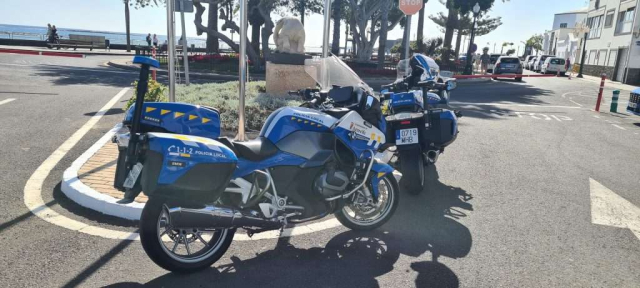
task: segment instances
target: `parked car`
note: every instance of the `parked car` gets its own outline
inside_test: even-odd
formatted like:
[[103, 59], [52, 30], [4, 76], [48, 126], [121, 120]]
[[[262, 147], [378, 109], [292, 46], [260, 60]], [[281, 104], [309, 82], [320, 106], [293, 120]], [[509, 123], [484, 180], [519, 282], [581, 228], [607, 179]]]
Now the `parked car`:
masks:
[[490, 62], [487, 68], [487, 72], [490, 73], [494, 72], [493, 71], [493, 68], [498, 59], [504, 55], [498, 54], [490, 54]]
[[527, 70], [530, 70], [529, 62], [534, 58], [537, 56], [530, 55], [528, 56], [526, 56], [523, 62], [523, 66], [524, 66], [523, 68]]
[[541, 73], [545, 74], [550, 73], [554, 73], [554, 74], [559, 72], [563, 77], [567, 71], [566, 70], [565, 59], [557, 57], [550, 57], [545, 60], [545, 61], [541, 68]]
[[533, 70], [533, 68], [534, 64], [538, 57], [539, 56], [533, 56], [526, 64], [528, 70]]
[[537, 57], [532, 70], [536, 72], [540, 72], [541, 70], [542, 65], [543, 65], [547, 58], [552, 57], [554, 57], [554, 55], [544, 55]]
[[[517, 74], [521, 75], [523, 72], [523, 68], [519, 58], [512, 56], [502, 56], [498, 58], [495, 64], [494, 69], [492, 73], [493, 75], [510, 74]], [[522, 81], [522, 77], [516, 77], [515, 80], [518, 81]], [[494, 80], [499, 77], [493, 77]]]

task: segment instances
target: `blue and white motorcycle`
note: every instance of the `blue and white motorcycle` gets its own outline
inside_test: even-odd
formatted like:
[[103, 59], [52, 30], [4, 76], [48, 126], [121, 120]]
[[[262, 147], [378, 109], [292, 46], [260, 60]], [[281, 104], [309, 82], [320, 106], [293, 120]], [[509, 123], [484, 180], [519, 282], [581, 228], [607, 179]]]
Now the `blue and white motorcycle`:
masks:
[[402, 173], [401, 186], [411, 194], [417, 194], [424, 190], [426, 184], [425, 173], [425, 167], [436, 163], [440, 154], [457, 138], [458, 130], [457, 120], [461, 116], [460, 112], [447, 109], [451, 91], [457, 87], [455, 79], [441, 77], [438, 66], [433, 59], [420, 54], [415, 54], [411, 58], [400, 61], [397, 66], [398, 78], [394, 83], [382, 86], [382, 95], [387, 104], [386, 108], [387, 135], [389, 139], [389, 144], [395, 144], [395, 148], [388, 149], [394, 152], [385, 151], [386, 155], [394, 154], [385, 158]]
[[137, 56], [133, 61], [142, 65], [136, 103], [126, 114], [124, 123], [131, 131], [116, 135], [116, 141], [121, 149], [114, 186], [127, 191], [142, 191], [149, 197], [140, 219], [140, 237], [145, 252], [157, 264], [166, 270], [188, 272], [207, 267], [218, 260], [230, 246], [237, 229], [242, 229], [250, 235], [322, 218], [333, 214], [346, 227], [356, 230], [370, 230], [379, 227], [391, 218], [398, 204], [399, 190], [391, 165], [376, 162], [374, 155], [386, 142], [379, 101], [357, 75], [336, 57], [308, 61], [304, 69], [321, 84], [324, 92], [307, 90], [305, 107], [284, 107], [272, 113], [266, 121], [257, 139], [246, 142], [237, 142], [220, 136], [220, 115], [214, 108], [180, 103], [143, 103], [150, 66], [158, 66], [156, 60]]

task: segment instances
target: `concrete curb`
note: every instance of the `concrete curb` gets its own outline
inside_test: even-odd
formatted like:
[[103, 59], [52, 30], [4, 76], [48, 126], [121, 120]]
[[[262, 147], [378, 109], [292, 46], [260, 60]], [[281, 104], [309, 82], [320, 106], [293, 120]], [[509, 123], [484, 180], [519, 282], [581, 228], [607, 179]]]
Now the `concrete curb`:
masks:
[[[223, 81], [238, 81], [238, 75], [215, 74], [211, 74], [194, 72], [190, 72], [189, 75], [196, 78]], [[133, 71], [139, 71], [139, 68], [135, 66], [116, 63], [113, 61], [107, 61], [106, 65], [116, 68]], [[168, 71], [164, 70], [156, 70], [159, 75], [168, 75]], [[264, 76], [252, 76], [253, 79], [264, 80]], [[184, 76], [184, 71], [180, 73]]]
[[78, 178], [78, 170], [101, 148], [103, 147], [122, 126], [122, 124], [118, 124], [108, 132], [72, 163], [70, 167], [64, 171], [61, 187], [62, 192], [69, 198], [78, 204], [82, 206], [101, 213], [130, 220], [139, 220], [143, 208], [145, 204], [135, 202], [125, 205], [116, 203], [119, 199], [100, 193], [81, 182]]

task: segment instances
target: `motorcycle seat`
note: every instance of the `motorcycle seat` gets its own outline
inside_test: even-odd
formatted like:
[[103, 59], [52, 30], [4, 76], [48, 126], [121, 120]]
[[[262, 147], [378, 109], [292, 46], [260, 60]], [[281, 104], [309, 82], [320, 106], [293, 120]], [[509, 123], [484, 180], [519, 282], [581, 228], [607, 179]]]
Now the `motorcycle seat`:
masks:
[[335, 108], [322, 111], [329, 115], [335, 118], [339, 119], [351, 111], [351, 110], [347, 108], [342, 107], [340, 108]]
[[240, 157], [241, 157], [254, 162], [261, 161], [275, 155], [278, 151], [277, 147], [269, 140], [260, 136], [259, 138], [245, 142], [233, 142], [233, 145], [238, 153]]

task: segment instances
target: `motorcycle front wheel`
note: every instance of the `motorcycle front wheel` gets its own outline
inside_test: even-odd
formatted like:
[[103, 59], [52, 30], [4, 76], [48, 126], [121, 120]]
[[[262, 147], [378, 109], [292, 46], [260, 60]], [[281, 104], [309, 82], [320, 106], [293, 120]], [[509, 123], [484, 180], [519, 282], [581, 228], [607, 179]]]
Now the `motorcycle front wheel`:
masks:
[[169, 271], [186, 273], [196, 271], [210, 266], [222, 257], [229, 247], [235, 234], [235, 229], [223, 229], [201, 230], [196, 229], [180, 230], [172, 229], [168, 212], [169, 203], [165, 199], [152, 196], [146, 204], [142, 212], [140, 223], [140, 237], [141, 243], [147, 255], [159, 266]]
[[356, 191], [350, 203], [347, 204], [341, 209], [335, 213], [337, 220], [343, 225], [353, 230], [367, 231], [375, 229], [381, 226], [389, 220], [393, 215], [399, 203], [399, 191], [397, 181], [391, 172], [379, 180], [378, 187], [378, 202], [369, 201], [366, 196], [363, 189]]

